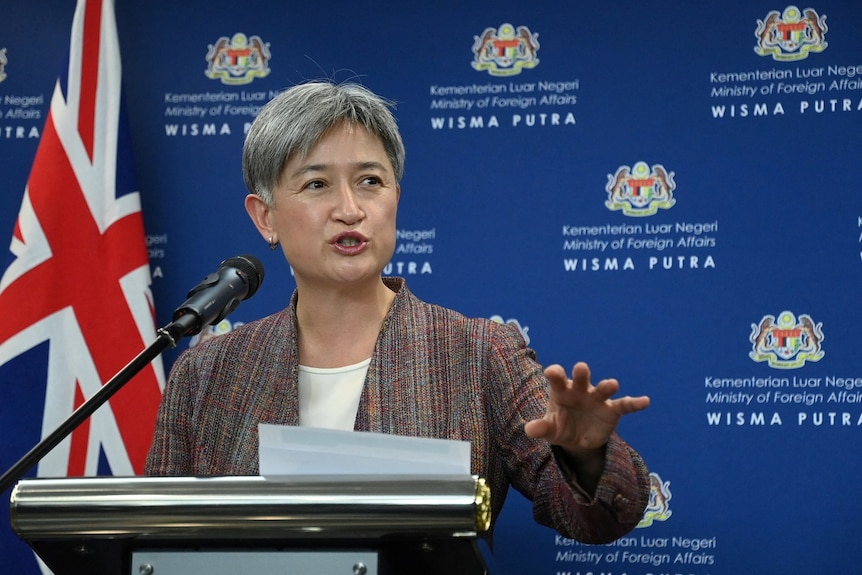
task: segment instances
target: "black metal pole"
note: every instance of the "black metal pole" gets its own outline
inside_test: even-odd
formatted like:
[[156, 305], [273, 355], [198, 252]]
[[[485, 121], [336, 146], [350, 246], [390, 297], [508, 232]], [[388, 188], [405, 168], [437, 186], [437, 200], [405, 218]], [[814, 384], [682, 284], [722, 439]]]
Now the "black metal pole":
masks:
[[177, 341], [191, 330], [196, 319], [192, 314], [182, 317], [165, 328], [159, 329], [157, 339], [137, 356], [87, 400], [50, 434], [43, 439], [15, 464], [0, 477], [0, 492], [4, 492], [18, 480], [34, 465], [71, 433], [87, 418], [165, 349], [169, 346], [174, 347]]

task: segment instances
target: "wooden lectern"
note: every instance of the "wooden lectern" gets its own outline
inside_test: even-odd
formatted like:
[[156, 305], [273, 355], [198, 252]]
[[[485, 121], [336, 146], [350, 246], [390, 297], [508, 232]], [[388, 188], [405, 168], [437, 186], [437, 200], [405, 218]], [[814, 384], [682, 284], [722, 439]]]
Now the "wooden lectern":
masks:
[[160, 477], [27, 479], [19, 481], [11, 495], [10, 517], [14, 531], [27, 542], [56, 575], [402, 575], [481, 575], [487, 572], [476, 539], [490, 524], [490, 496], [484, 480], [475, 476], [434, 478], [346, 476], [338, 477], [297, 477], [283, 478], [241, 477], [175, 478]]

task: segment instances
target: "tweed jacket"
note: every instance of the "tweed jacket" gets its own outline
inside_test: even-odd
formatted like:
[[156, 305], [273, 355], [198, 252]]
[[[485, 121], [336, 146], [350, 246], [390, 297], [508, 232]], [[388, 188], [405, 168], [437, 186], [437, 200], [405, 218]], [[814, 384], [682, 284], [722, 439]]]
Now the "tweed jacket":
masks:
[[[516, 327], [483, 319], [466, 318], [457, 312], [421, 301], [410, 292], [402, 278], [383, 279], [397, 294], [379, 335], [361, 395], [354, 430], [471, 441], [471, 472], [487, 479], [492, 493], [492, 519], [498, 516], [510, 485], [533, 502], [535, 520], [567, 537], [590, 543], [610, 542], [628, 532], [640, 521], [649, 496], [649, 476], [642, 458], [614, 433], [607, 446], [605, 470], [592, 500], [562, 470], [547, 442], [528, 438], [523, 432], [525, 422], [545, 415], [548, 383], [541, 368]], [[159, 411], [153, 442], [147, 459], [146, 472], [151, 475], [258, 475], [258, 423], [298, 424], [298, 350], [295, 307], [298, 297], [295, 292], [288, 309], [248, 324], [182, 353], [173, 367]]]

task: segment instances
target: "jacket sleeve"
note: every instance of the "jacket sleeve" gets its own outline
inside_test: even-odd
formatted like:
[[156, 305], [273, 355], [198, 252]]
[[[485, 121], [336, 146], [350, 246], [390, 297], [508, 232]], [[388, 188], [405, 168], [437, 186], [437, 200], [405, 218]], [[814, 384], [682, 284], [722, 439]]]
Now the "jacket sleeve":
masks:
[[567, 472], [555, 456], [554, 451], [546, 441], [528, 438], [523, 431], [526, 422], [543, 416], [547, 405], [548, 383], [533, 351], [527, 347], [517, 329], [511, 326], [499, 325], [490, 340], [489, 367], [492, 384], [490, 410], [494, 418], [492, 429], [496, 436], [496, 447], [502, 454], [509, 479], [514, 487], [533, 502], [533, 513], [536, 521], [554, 529], [562, 535], [586, 543], [607, 543], [625, 535], [639, 523], [648, 501], [650, 487], [647, 467], [640, 455], [615, 433], [607, 443], [604, 470], [594, 496], [590, 498], [577, 484], [577, 477]]
[[193, 470], [190, 457], [192, 404], [191, 397], [191, 362], [189, 353], [185, 352], [178, 358], [173, 367], [159, 407], [153, 440], [145, 463], [145, 474], [157, 476], [177, 476], [190, 475]]

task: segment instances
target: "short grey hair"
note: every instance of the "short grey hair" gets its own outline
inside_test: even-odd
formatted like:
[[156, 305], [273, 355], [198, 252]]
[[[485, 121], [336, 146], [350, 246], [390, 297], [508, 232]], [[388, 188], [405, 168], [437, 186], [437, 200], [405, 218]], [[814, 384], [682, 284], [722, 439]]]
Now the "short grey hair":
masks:
[[252, 124], [244, 143], [242, 161], [244, 181], [250, 192], [259, 196], [269, 205], [273, 205], [273, 192], [285, 163], [297, 153], [303, 158], [324, 134], [335, 125], [343, 121], [362, 126], [380, 138], [394, 170], [396, 182], [400, 182], [404, 172], [405, 149], [394, 117], [390, 109], [394, 104], [356, 83], [335, 84], [324, 80], [296, 85], [283, 91], [263, 106]]

